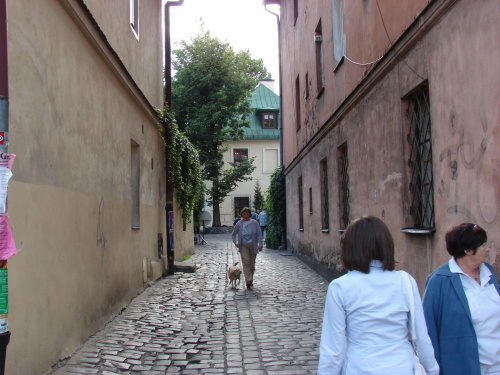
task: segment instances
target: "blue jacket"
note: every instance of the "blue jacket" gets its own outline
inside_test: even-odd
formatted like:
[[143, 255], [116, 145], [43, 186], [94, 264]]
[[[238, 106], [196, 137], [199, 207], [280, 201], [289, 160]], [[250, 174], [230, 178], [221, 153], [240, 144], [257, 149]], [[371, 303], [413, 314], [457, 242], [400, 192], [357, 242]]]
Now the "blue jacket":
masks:
[[[481, 375], [478, 344], [466, 295], [459, 274], [451, 273], [448, 262], [435, 271], [427, 278], [423, 300], [424, 311], [429, 335], [433, 345], [436, 358], [441, 370], [441, 375]], [[492, 273], [490, 283], [495, 285], [500, 295], [499, 285], [495, 273], [490, 265], [485, 263]]]

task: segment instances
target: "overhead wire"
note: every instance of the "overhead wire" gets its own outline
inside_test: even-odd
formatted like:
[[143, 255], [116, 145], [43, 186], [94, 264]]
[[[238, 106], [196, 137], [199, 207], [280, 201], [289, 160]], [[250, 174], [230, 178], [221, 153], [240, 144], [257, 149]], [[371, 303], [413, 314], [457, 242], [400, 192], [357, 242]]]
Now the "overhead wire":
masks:
[[[393, 43], [391, 40], [386, 27], [383, 15], [382, 14], [378, 0], [376, 0], [376, 2], [382, 22], [383, 26], [389, 41], [390, 45], [394, 44]], [[401, 60], [413, 73], [423, 80], [425, 80], [425, 78], [420, 75], [411, 67], [403, 60]]]

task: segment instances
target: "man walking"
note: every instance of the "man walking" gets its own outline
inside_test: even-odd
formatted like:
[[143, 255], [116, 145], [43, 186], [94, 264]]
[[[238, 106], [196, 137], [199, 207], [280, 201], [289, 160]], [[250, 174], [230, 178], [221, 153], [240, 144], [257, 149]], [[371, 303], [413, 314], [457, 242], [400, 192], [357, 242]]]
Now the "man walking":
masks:
[[264, 239], [264, 232], [267, 225], [267, 215], [264, 208], [260, 211], [260, 212], [257, 218], [257, 220], [259, 223], [261, 230], [262, 236]]

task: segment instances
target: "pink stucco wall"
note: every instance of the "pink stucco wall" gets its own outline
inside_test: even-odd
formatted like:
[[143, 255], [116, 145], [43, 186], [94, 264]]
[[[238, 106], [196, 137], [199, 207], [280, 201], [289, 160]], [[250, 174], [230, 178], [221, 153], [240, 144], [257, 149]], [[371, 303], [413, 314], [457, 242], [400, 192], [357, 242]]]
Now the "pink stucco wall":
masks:
[[[500, 272], [500, 234], [499, 230], [500, 194], [498, 137], [500, 132], [500, 79], [498, 74], [500, 30], [495, 25], [500, 16], [500, 9], [496, 0], [466, 1], [379, 1], [380, 12], [375, 1], [344, 1], [345, 55], [355, 62], [368, 62], [384, 56], [378, 63], [365, 66], [355, 65], [346, 59], [333, 71], [331, 0], [299, 1], [299, 14], [295, 25], [293, 21], [293, 1], [281, 1], [281, 13], [284, 148], [287, 188], [287, 208], [294, 213], [298, 208], [298, 178], [302, 176], [304, 201], [304, 229], [299, 231], [298, 215], [288, 215], [287, 238], [289, 246], [299, 253], [333, 269], [340, 269], [338, 258], [339, 228], [337, 148], [344, 143], [348, 144], [351, 220], [363, 214], [372, 214], [384, 219], [393, 233], [397, 250], [398, 266], [412, 272], [422, 288], [428, 274], [449, 259], [443, 236], [451, 226], [467, 221], [477, 223], [488, 232], [488, 242], [491, 248], [489, 261]], [[430, 93], [436, 233], [431, 235], [412, 235], [400, 231], [410, 223], [406, 159], [405, 96], [422, 83], [428, 83]], [[325, 90], [318, 98], [315, 94], [304, 99], [306, 72], [311, 93], [316, 81], [313, 33], [321, 17], [324, 48]], [[330, 231], [321, 233], [321, 207], [319, 190], [320, 162], [326, 158], [328, 165]], [[298, 75], [300, 83], [301, 129], [296, 131], [295, 82]], [[313, 213], [309, 214], [308, 192], [311, 187], [313, 194]]]

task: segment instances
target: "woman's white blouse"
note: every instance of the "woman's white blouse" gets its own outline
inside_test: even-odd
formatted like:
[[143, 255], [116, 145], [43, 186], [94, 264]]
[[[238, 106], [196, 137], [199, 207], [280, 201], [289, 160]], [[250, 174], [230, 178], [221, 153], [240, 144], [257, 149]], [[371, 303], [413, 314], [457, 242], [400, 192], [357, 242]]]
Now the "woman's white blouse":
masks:
[[477, 337], [480, 363], [484, 366], [488, 366], [490, 371], [500, 372], [500, 297], [494, 285], [490, 283], [491, 277], [491, 271], [483, 264], [480, 265], [480, 279], [481, 285], [474, 281], [469, 275], [465, 274], [456, 262], [455, 258], [451, 258], [449, 262], [450, 271], [459, 274], [468, 302], [474, 328]]
[[[370, 274], [365, 274], [358, 271], [350, 271], [345, 275], [332, 281], [329, 286], [326, 300], [320, 347], [320, 354], [318, 374], [375, 375], [413, 375], [413, 348], [408, 340], [409, 302], [404, 281], [399, 272], [393, 271], [383, 271], [381, 261], [372, 261], [370, 265]], [[415, 280], [410, 275], [415, 303], [415, 321], [417, 336], [417, 346], [420, 360], [429, 375], [439, 375], [439, 369], [427, 330], [420, 296]]]

